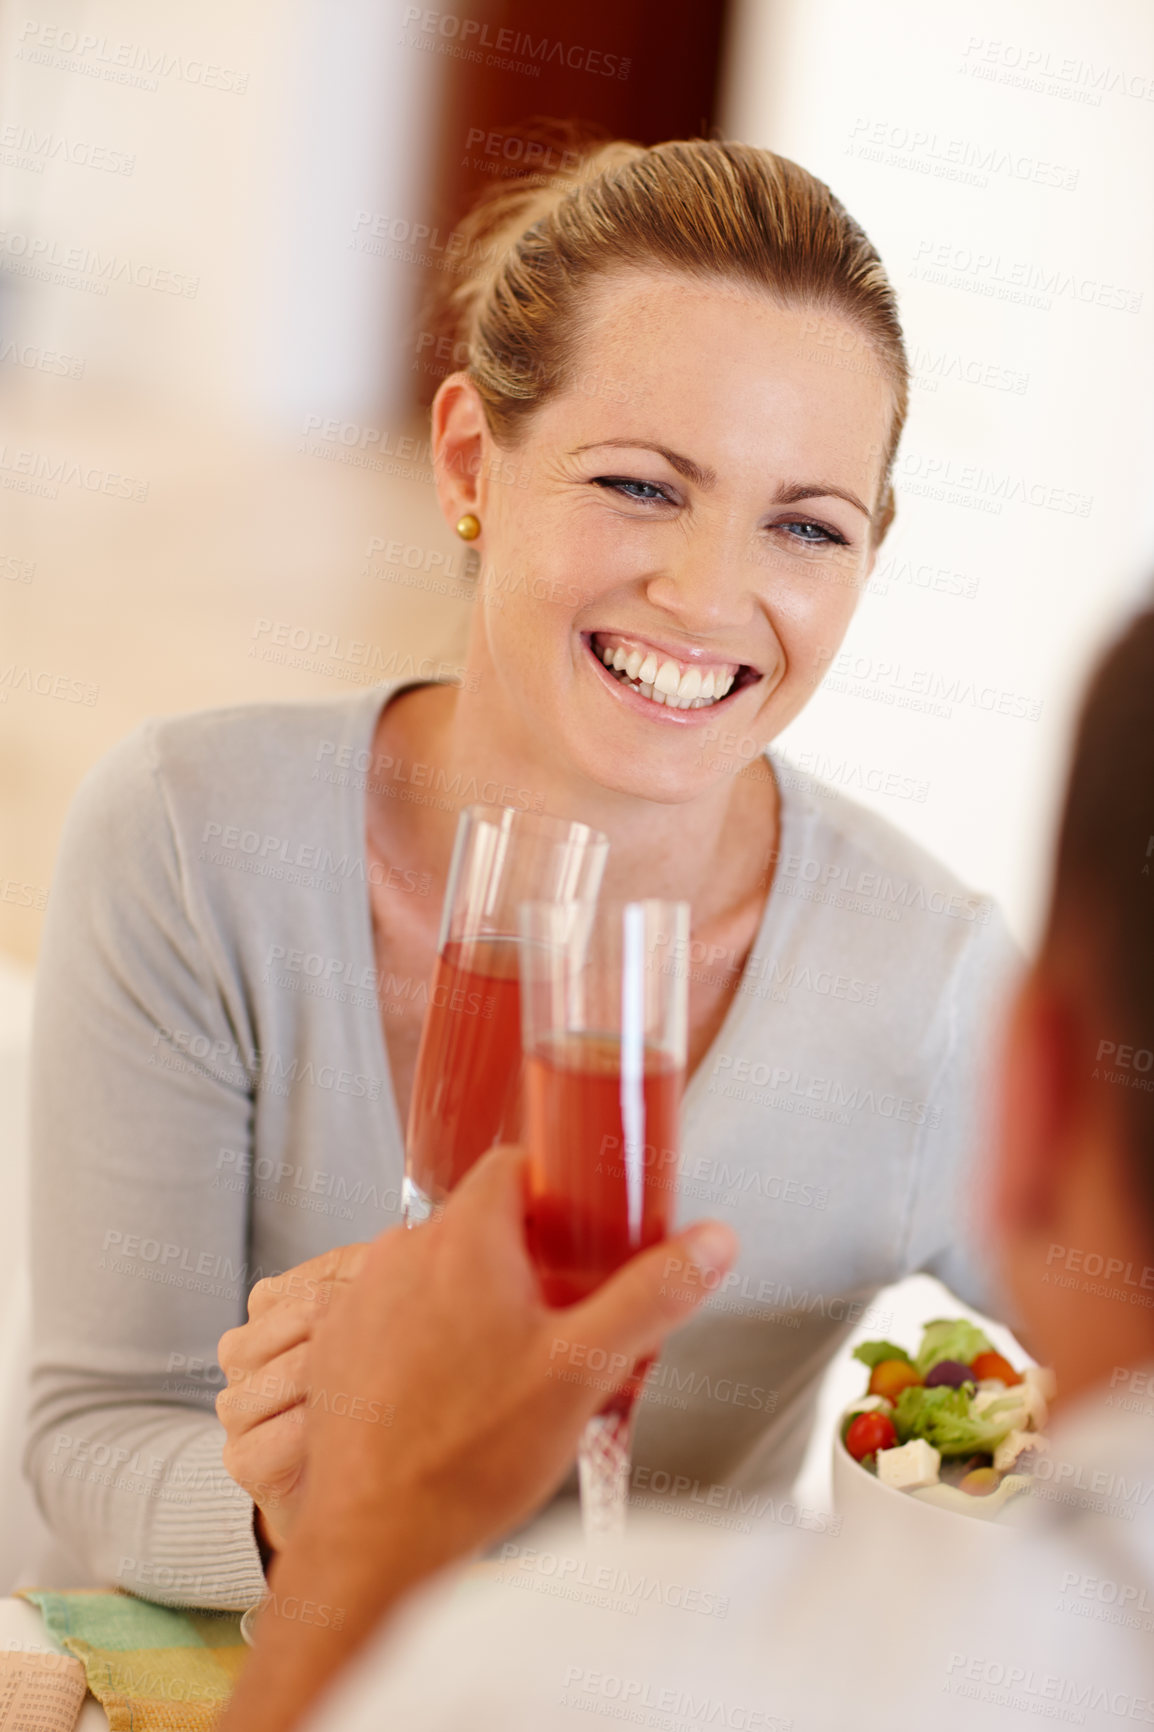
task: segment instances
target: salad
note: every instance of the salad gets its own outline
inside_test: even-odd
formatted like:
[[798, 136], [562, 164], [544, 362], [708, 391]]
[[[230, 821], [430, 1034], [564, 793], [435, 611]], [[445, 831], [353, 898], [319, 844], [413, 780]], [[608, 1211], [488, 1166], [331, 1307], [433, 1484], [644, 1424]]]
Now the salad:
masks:
[[998, 1352], [983, 1332], [968, 1320], [937, 1320], [926, 1324], [916, 1356], [885, 1340], [861, 1343], [852, 1355], [870, 1369], [868, 1390], [843, 1416], [841, 1438], [848, 1455], [886, 1484], [930, 1502], [969, 1514], [992, 1518], [1018, 1493], [1028, 1490], [1035, 1461], [1049, 1449], [1044, 1430], [1054, 1390], [1053, 1373], [1035, 1365], [1019, 1371]]

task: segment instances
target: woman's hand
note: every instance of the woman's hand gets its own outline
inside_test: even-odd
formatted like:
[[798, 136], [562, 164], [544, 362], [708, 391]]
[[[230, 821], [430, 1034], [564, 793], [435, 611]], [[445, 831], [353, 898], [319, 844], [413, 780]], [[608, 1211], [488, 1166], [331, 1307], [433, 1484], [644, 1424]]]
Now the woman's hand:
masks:
[[358, 1242], [332, 1250], [254, 1286], [248, 1300], [248, 1322], [223, 1334], [218, 1345], [218, 1359], [228, 1383], [216, 1400], [216, 1412], [228, 1435], [222, 1458], [226, 1470], [253, 1499], [258, 1509], [258, 1532], [270, 1548], [281, 1549], [301, 1501], [305, 1477], [306, 1451], [305, 1417], [308, 1394], [307, 1348], [335, 1293], [357, 1275], [369, 1246]]

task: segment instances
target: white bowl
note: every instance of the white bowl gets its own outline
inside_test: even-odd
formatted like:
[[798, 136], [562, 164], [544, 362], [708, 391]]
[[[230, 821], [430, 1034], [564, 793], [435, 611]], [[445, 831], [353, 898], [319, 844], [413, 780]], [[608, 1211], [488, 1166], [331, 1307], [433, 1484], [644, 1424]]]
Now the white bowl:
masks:
[[855, 1461], [846, 1449], [840, 1434], [844, 1414], [835, 1433], [833, 1448], [833, 1493], [835, 1512], [854, 1528], [877, 1528], [879, 1535], [908, 1536], [911, 1543], [931, 1544], [938, 1540], [953, 1544], [946, 1536], [960, 1529], [980, 1535], [993, 1534], [994, 1544], [1017, 1526], [1019, 1507], [1028, 1502], [1025, 1494], [1004, 1504], [998, 1514], [990, 1510], [988, 1500], [961, 1495], [971, 1507], [944, 1508], [913, 1493], [890, 1487]]

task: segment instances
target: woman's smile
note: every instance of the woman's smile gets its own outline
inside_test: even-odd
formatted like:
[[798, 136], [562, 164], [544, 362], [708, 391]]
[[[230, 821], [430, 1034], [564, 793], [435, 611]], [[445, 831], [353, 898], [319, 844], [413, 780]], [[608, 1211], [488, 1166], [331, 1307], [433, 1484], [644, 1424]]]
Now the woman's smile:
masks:
[[472, 759], [493, 734], [534, 765], [535, 786], [556, 782], [590, 800], [604, 827], [622, 795], [637, 799], [649, 847], [654, 807], [665, 803], [674, 835], [687, 802], [703, 800], [701, 836], [713, 837], [732, 801], [732, 822], [745, 825], [747, 797], [720, 758], [678, 749], [676, 727], [703, 734], [715, 709], [760, 748], [777, 736], [810, 699], [846, 631], [876, 551], [871, 503], [880, 499], [894, 407], [892, 387], [879, 370], [828, 369], [813, 352], [809, 312], [742, 285], [727, 288], [657, 269], [613, 272], [590, 287], [582, 304], [580, 364], [596, 377], [628, 380], [624, 401], [558, 388], [519, 427], [508, 451], [515, 456], [515, 484], [496, 483], [503, 450], [487, 425], [485, 403], [468, 374], [453, 375], [437, 396], [436, 445], [450, 519], [470, 511], [481, 526], [481, 577], [468, 654], [476, 685], [463, 698], [453, 736]]
[[703, 649], [683, 647], [674, 652], [673, 647], [636, 634], [600, 630], [580, 635], [600, 678], [616, 694], [630, 698], [630, 706], [655, 718], [689, 721], [694, 714], [714, 709], [748, 685], [763, 677], [754, 667]]

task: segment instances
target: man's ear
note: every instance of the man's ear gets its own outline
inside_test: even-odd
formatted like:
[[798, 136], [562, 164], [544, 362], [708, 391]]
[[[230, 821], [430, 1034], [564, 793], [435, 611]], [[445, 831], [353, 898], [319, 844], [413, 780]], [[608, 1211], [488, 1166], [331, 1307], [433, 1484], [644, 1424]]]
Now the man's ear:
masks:
[[1059, 987], [1037, 970], [1023, 982], [1005, 1028], [999, 1093], [998, 1158], [991, 1187], [992, 1223], [1001, 1240], [1042, 1229], [1061, 1208], [1060, 1191], [1078, 1138], [1079, 1097], [1085, 1092], [1079, 1074], [1078, 1017]]
[[472, 512], [484, 519], [485, 496], [484, 459], [488, 434], [481, 398], [466, 373], [458, 372], [447, 377], [436, 392], [431, 411], [431, 446], [435, 469], [438, 498], [447, 522], [453, 527], [462, 515]]

